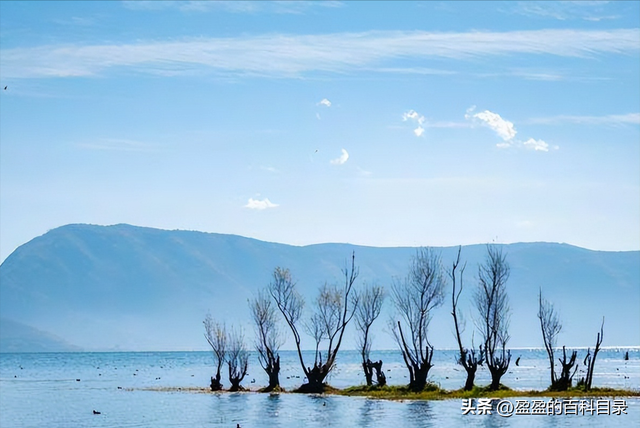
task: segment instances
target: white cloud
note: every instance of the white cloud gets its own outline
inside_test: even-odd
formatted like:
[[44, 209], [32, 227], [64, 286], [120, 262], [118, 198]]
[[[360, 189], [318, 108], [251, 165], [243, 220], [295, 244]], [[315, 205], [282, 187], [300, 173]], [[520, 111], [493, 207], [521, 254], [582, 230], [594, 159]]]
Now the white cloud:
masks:
[[488, 127], [494, 131], [506, 142], [512, 140], [517, 134], [513, 123], [502, 118], [499, 114], [486, 110], [482, 112], [471, 115], [472, 109], [469, 109], [466, 116], [469, 119], [479, 119], [483, 125]]
[[424, 128], [421, 126], [424, 124], [425, 120], [424, 116], [420, 115], [420, 114], [413, 110], [409, 110], [408, 112], [403, 113], [402, 117], [403, 121], [411, 120], [417, 123], [417, 127], [413, 131], [416, 136], [418, 137], [422, 136], [424, 132]]
[[549, 146], [547, 143], [542, 140], [536, 140], [532, 138], [529, 139], [523, 143], [524, 147], [527, 148], [532, 149], [536, 151], [542, 151], [546, 152], [549, 150]]
[[331, 107], [332, 102], [325, 98], [324, 98], [316, 105], [322, 105], [327, 107]]
[[527, 123], [536, 124], [563, 124], [570, 123], [590, 125], [610, 125], [614, 126], [619, 125], [640, 125], [640, 113], [630, 113], [626, 114], [597, 116], [562, 115], [543, 118], [535, 118], [527, 120]]
[[468, 59], [516, 54], [547, 55], [587, 58], [606, 53], [619, 54], [636, 54], [640, 49], [640, 28], [605, 30], [567, 30], [555, 29], [503, 32], [469, 32], [455, 33], [412, 31], [378, 31], [308, 35], [271, 34], [230, 38], [189, 38], [178, 40], [150, 41], [116, 44], [51, 45], [23, 48], [2, 49], [0, 57], [0, 67], [5, 78], [26, 78], [92, 76], [113, 68], [128, 68], [135, 71], [185, 73], [205, 71], [255, 76], [282, 77], [298, 77], [302, 74], [311, 72], [342, 73], [367, 69], [387, 69], [391, 61], [400, 58], [411, 58], [417, 61], [429, 58]]
[[332, 160], [329, 162], [334, 165], [342, 165], [346, 163], [349, 157], [349, 156], [348, 152], [344, 149], [342, 149], [341, 152], [342, 152], [340, 157]]
[[[490, 128], [499, 136], [503, 139], [503, 142], [495, 144], [499, 148], [509, 148], [515, 145], [536, 151], [549, 152], [549, 145], [544, 140], [531, 138], [523, 142], [515, 139], [517, 132], [513, 123], [503, 118], [498, 114], [487, 110], [474, 114], [475, 105], [466, 110], [465, 118], [473, 122], [478, 122], [482, 125]], [[558, 150], [559, 146], [554, 146], [554, 149]]]
[[269, 208], [274, 208], [280, 206], [277, 204], [275, 204], [271, 202], [268, 198], [266, 198], [262, 200], [258, 200], [251, 198], [250, 198], [247, 203], [244, 207], [246, 208], [258, 210], [263, 210]]

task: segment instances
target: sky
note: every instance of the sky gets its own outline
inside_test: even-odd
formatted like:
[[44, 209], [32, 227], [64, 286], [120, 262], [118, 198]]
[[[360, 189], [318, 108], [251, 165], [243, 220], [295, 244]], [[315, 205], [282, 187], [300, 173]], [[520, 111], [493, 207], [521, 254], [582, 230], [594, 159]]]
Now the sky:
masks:
[[563, 242], [595, 250], [640, 250], [640, 2], [338, 2], [147, 2], [143, 1], [75, 2], [1, 2], [0, 7], [0, 261], [21, 245], [51, 229], [70, 223], [118, 224], [234, 234], [293, 245], [336, 242], [375, 246], [445, 246], [490, 242]]

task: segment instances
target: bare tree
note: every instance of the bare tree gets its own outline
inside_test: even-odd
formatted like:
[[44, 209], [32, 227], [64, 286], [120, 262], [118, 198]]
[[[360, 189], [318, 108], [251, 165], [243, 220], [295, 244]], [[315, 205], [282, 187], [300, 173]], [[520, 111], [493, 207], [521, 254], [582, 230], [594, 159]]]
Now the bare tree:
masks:
[[212, 349], [216, 365], [216, 374], [214, 378], [212, 375], [210, 386], [212, 391], [218, 391], [222, 389], [221, 376], [221, 369], [225, 359], [227, 344], [227, 338], [226, 329], [224, 325], [214, 322], [210, 314], [207, 314], [203, 322], [205, 329], [205, 337]]
[[[444, 280], [440, 258], [433, 250], [420, 248], [412, 259], [408, 275], [403, 281], [395, 280], [392, 286], [392, 299], [401, 319], [397, 323], [391, 322], [390, 326], [395, 339], [401, 351], [410, 376], [409, 388], [418, 391], [424, 389], [427, 383], [428, 372], [432, 366], [432, 360], [434, 349], [428, 341], [428, 329], [432, 316], [432, 310], [441, 305], [444, 300]], [[403, 329], [403, 325], [408, 334], [408, 341], [405, 335]]]
[[458, 364], [462, 365], [468, 375], [465, 382], [464, 390], [468, 391], [473, 389], [476, 371], [479, 364], [482, 364], [484, 354], [482, 346], [480, 346], [478, 355], [473, 347], [473, 341], [471, 350], [464, 347], [462, 343], [461, 334], [463, 330], [460, 326], [457, 307], [459, 298], [463, 288], [463, 276], [466, 266], [466, 262], [462, 267], [459, 274], [460, 286], [456, 293], [456, 280], [457, 276], [456, 271], [460, 263], [461, 245], [458, 250], [457, 258], [449, 272], [449, 276], [452, 281], [452, 314], [454, 322], [456, 337], [459, 349]]
[[500, 379], [508, 369], [511, 357], [511, 351], [506, 349], [506, 345], [509, 339], [508, 329], [510, 320], [510, 310], [506, 287], [506, 283], [509, 277], [510, 269], [505, 256], [500, 248], [487, 244], [487, 255], [485, 261], [479, 265], [478, 272], [479, 286], [476, 293], [475, 301], [479, 316], [478, 326], [483, 339], [486, 364], [490, 372], [492, 380], [490, 390], [497, 390], [500, 386]]
[[279, 381], [280, 359], [278, 352], [283, 343], [282, 335], [278, 323], [275, 305], [268, 294], [262, 291], [249, 303], [256, 330], [257, 339], [256, 346], [260, 363], [267, 374], [269, 379], [269, 385], [262, 390], [266, 392], [280, 389]]
[[229, 391], [238, 391], [243, 389], [240, 385], [240, 383], [244, 378], [247, 372], [249, 355], [244, 342], [244, 336], [241, 331], [232, 328], [228, 335], [228, 349], [226, 355], [226, 359], [229, 371], [229, 380], [231, 384]]
[[583, 363], [587, 368], [586, 377], [582, 378], [579, 383], [586, 391], [590, 390], [592, 386], [592, 382], [596, 358], [600, 348], [603, 338], [604, 316], [603, 318], [600, 333], [597, 334], [595, 350], [592, 357], [590, 349], [589, 347], [585, 358]]
[[[300, 335], [298, 327], [304, 305], [304, 301], [295, 289], [295, 285], [288, 270], [277, 268], [274, 273], [274, 279], [268, 288], [270, 292], [293, 334], [302, 368], [309, 383], [301, 385], [300, 392], [322, 392], [325, 386], [324, 381], [327, 376], [334, 366], [336, 357], [341, 344], [346, 327], [353, 316], [358, 303], [356, 299], [350, 298], [353, 289], [353, 285], [358, 275], [358, 270], [355, 266], [355, 255], [352, 253], [351, 268], [345, 267], [343, 271], [345, 282], [343, 287], [336, 285], [330, 286], [326, 284], [322, 287], [316, 302], [314, 314], [304, 326], [309, 331], [316, 341], [316, 349], [313, 367], [307, 367], [302, 356]], [[322, 341], [328, 342], [324, 361], [319, 348]]]
[[555, 309], [551, 303], [542, 297], [542, 293], [540, 288], [539, 293], [539, 304], [538, 317], [540, 321], [541, 330], [545, 347], [550, 363], [550, 368], [551, 384], [554, 385], [556, 381], [556, 378], [554, 366], [554, 349], [556, 346], [556, 339], [562, 328], [562, 325], [556, 312]]
[[554, 352], [557, 342], [557, 336], [562, 329], [562, 324], [552, 303], [542, 297], [542, 293], [540, 288], [539, 295], [539, 304], [538, 317], [540, 321], [541, 330], [545, 347], [550, 363], [550, 367], [551, 385], [549, 389], [555, 391], [566, 391], [571, 385], [572, 379], [578, 367], [574, 367], [577, 355], [577, 351], [573, 351], [568, 360], [567, 359], [566, 349], [563, 345], [563, 358], [558, 360], [562, 367], [559, 378], [556, 374], [554, 364]]
[[382, 369], [382, 359], [375, 363], [370, 360], [371, 343], [372, 339], [370, 329], [374, 321], [379, 317], [385, 296], [383, 287], [376, 285], [366, 286], [363, 291], [357, 294], [359, 302], [355, 314], [355, 320], [358, 334], [357, 339], [357, 346], [361, 353], [363, 371], [364, 369], [365, 379], [368, 386], [373, 385], [373, 373], [375, 368], [376, 375], [376, 379], [378, 386], [384, 386], [386, 383], [386, 377]]

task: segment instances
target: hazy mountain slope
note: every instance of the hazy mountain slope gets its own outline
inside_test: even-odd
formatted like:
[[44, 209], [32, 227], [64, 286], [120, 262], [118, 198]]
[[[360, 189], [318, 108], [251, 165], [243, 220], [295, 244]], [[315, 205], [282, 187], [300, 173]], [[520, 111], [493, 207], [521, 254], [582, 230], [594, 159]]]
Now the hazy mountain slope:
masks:
[[[322, 282], [340, 280], [340, 270], [353, 250], [360, 269], [359, 283], [376, 281], [388, 287], [393, 277], [403, 276], [414, 249], [361, 247], [344, 244], [325, 244], [300, 247], [271, 243], [235, 236], [186, 231], [169, 231], [123, 225], [107, 226], [69, 225], [52, 230], [20, 247], [0, 267], [0, 312], [2, 316], [49, 331], [85, 348], [162, 349], [205, 349], [201, 321], [209, 309], [216, 318], [246, 325], [248, 337], [252, 335], [246, 302], [253, 292], [269, 282], [274, 266], [290, 267], [309, 303]], [[606, 316], [605, 345], [640, 345], [640, 252], [597, 252], [562, 244], [524, 243], [505, 246], [512, 272], [508, 286], [512, 305], [512, 346], [541, 346], [536, 315], [538, 286], [557, 305], [565, 322], [563, 342], [572, 345], [592, 345], [602, 316]], [[462, 309], [466, 312], [468, 334], [472, 329], [472, 307], [466, 303], [474, 291], [477, 265], [485, 255], [485, 245], [464, 246], [462, 254], [467, 263]], [[432, 325], [432, 341], [437, 347], [453, 346], [449, 308], [447, 304], [437, 312]], [[376, 327], [376, 347], [392, 347], [389, 337], [384, 331], [386, 316]], [[456, 248], [441, 248], [443, 263], [447, 268], [455, 256]]]
[[4, 318], [0, 318], [0, 352], [62, 352], [77, 351], [81, 349], [68, 343], [62, 339], [51, 334], [31, 327], [27, 325], [15, 322]]

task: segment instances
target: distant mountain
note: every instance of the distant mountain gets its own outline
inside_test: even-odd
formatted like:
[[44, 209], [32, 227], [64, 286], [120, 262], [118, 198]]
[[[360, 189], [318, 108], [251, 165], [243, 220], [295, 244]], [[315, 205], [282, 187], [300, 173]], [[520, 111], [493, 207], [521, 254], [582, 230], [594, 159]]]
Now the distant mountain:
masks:
[[60, 338], [49, 333], [34, 328], [27, 325], [12, 321], [4, 318], [0, 318], [0, 352], [71, 352], [81, 350], [76, 346], [72, 345]]
[[[215, 318], [244, 326], [249, 340], [253, 335], [246, 301], [254, 292], [267, 284], [275, 266], [289, 267], [308, 303], [323, 282], [341, 281], [341, 269], [353, 250], [360, 269], [358, 284], [375, 281], [389, 287], [394, 277], [404, 276], [414, 248], [378, 248], [339, 244], [321, 244], [300, 247], [266, 242], [237, 236], [189, 231], [170, 231], [124, 225], [100, 226], [75, 224], [57, 228], [19, 247], [0, 266], [0, 313], [3, 317], [50, 332], [86, 349], [103, 350], [115, 349], [138, 350], [207, 349], [202, 334], [202, 320], [209, 310]], [[640, 345], [640, 252], [610, 252], [592, 251], [564, 244], [542, 243], [520, 243], [503, 246], [512, 270], [508, 286], [512, 307], [511, 346], [542, 346], [536, 313], [538, 288], [542, 287], [545, 296], [555, 303], [565, 324], [559, 343], [571, 346], [592, 346], [602, 318], [606, 316], [604, 345]], [[467, 335], [472, 335], [474, 314], [470, 299], [476, 286], [477, 266], [487, 252], [484, 245], [463, 246], [462, 257], [467, 263], [461, 308], [467, 321]], [[437, 347], [454, 347], [448, 298], [435, 314], [429, 339]], [[375, 325], [375, 348], [394, 348], [386, 328], [387, 313]], [[445, 268], [453, 261], [458, 247], [439, 248]], [[387, 300], [385, 312], [392, 312]]]

